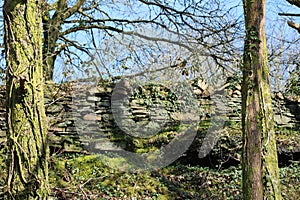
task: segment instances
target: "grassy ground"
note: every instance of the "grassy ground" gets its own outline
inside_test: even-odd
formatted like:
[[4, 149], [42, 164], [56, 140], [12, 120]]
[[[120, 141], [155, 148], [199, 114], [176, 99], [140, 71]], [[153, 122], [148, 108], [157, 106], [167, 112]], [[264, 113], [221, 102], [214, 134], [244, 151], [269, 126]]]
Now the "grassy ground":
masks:
[[[214, 168], [185, 165], [179, 164], [151, 171], [132, 171], [125, 170], [133, 167], [122, 158], [110, 158], [105, 156], [99, 157], [93, 155], [63, 154], [65, 155], [51, 155], [49, 175], [52, 199], [57, 199], [61, 200], [68, 199], [125, 199], [132, 200], [139, 199], [144, 200], [151, 199], [155, 200], [176, 199], [196, 199], [227, 200], [241, 199], [241, 166], [237, 165], [226, 168], [221, 164], [222, 168]], [[298, 200], [300, 195], [300, 162], [292, 162], [292, 163], [280, 169], [282, 188], [282, 193], [285, 200]], [[226, 154], [225, 159], [230, 155], [235, 156], [240, 148], [240, 135], [238, 130], [236, 134], [232, 131], [225, 135], [220, 137], [219, 142], [214, 149], [215, 154]], [[277, 140], [279, 144], [284, 144], [287, 149], [293, 148], [298, 145], [299, 135], [296, 131], [285, 131], [277, 131]], [[0, 192], [4, 191], [6, 174], [5, 165], [5, 152], [0, 152]], [[143, 150], [148, 148], [147, 142], [134, 150]], [[220, 157], [218, 163], [222, 162], [222, 157]], [[157, 141], [161, 141], [160, 137], [158, 137]], [[204, 166], [206, 164], [200, 163]]]
[[[49, 175], [52, 199], [57, 199], [61, 200], [68, 199], [125, 199], [132, 200], [139, 199], [144, 200], [151, 199], [155, 200], [180, 199], [188, 199], [235, 200], [242, 199], [241, 182], [241, 166], [237, 165], [226, 168], [222, 165], [218, 165], [223, 168], [214, 168], [184, 165], [180, 164], [174, 165], [151, 171], [129, 171], [125, 169], [133, 167], [122, 158], [110, 158], [105, 156], [99, 157], [93, 155], [63, 154], [65, 155], [51, 155]], [[282, 188], [282, 193], [285, 200], [298, 200], [300, 195], [300, 162], [292, 162], [292, 163], [280, 169]], [[215, 147], [213, 151], [216, 155], [225, 155], [224, 160], [227, 160], [228, 155], [238, 158], [241, 142], [239, 124], [231, 125], [232, 131], [220, 137], [219, 142]], [[298, 131], [290, 130], [277, 130], [277, 143], [289, 150], [298, 147], [299, 141], [299, 136]], [[136, 152], [148, 152], [150, 148], [156, 145], [161, 146], [161, 141], [168, 142], [173, 136], [169, 130], [168, 134], [160, 135], [148, 141], [141, 141], [131, 144], [141, 144], [136, 146], [132, 150]], [[4, 191], [6, 174], [5, 165], [5, 153], [0, 151], [0, 192]], [[222, 157], [217, 157], [216, 162], [222, 163]]]
[[[182, 165], [170, 166], [154, 171], [138, 171], [124, 172], [116, 168], [125, 165], [124, 160], [114, 160], [115, 166], [111, 168], [107, 166], [107, 160], [100, 159], [95, 156], [82, 156], [74, 158], [56, 158], [51, 165], [50, 172], [50, 179], [52, 190], [52, 195], [59, 199], [154, 199], [211, 199], [215, 200], [234, 199], [242, 199], [241, 194], [241, 168], [240, 166], [217, 170], [208, 168], [196, 167]], [[280, 169], [283, 195], [285, 200], [297, 200], [300, 195], [300, 168], [299, 163], [295, 162], [289, 166]]]

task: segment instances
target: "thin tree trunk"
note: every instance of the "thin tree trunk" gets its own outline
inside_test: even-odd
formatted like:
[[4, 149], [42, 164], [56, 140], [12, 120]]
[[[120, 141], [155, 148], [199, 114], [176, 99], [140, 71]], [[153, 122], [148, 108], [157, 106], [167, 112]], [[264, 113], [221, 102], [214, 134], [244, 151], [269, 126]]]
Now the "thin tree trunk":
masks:
[[7, 79], [6, 83], [7, 91], [6, 107], [7, 111], [7, 139], [9, 151], [8, 162], [7, 192], [8, 191], [7, 199], [47, 199], [49, 194], [48, 177], [48, 167], [47, 163], [48, 159], [47, 130], [47, 125], [44, 107], [43, 83], [42, 42], [42, 35], [41, 0], [6, 0], [3, 8], [5, 25], [5, 40], [7, 72]]
[[243, 132], [243, 195], [245, 200], [282, 199], [280, 188], [279, 174], [273, 118], [271, 92], [269, 82], [269, 70], [267, 64], [266, 40], [264, 27], [265, 25], [265, 12], [266, 0], [244, 0], [245, 25], [246, 29], [246, 36], [244, 50], [243, 83], [242, 94], [242, 110]]
[[[43, 56], [43, 67], [45, 78], [46, 81], [50, 81], [53, 80], [54, 68], [55, 61], [57, 56], [56, 48], [57, 44], [56, 44], [58, 39], [61, 28], [61, 24], [64, 23], [60, 20], [54, 19], [50, 19], [50, 15], [48, 10], [44, 12], [44, 25], [43, 27], [44, 31], [44, 35]], [[60, 10], [56, 12], [64, 12]]]

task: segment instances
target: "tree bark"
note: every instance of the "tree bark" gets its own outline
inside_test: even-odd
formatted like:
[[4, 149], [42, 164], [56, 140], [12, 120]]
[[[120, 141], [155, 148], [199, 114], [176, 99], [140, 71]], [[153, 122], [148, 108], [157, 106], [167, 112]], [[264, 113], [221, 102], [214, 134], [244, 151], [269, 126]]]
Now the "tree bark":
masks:
[[266, 40], [264, 27], [265, 25], [265, 14], [266, 0], [243, 0], [245, 20], [246, 34], [244, 49], [243, 83], [242, 94], [242, 111], [243, 133], [243, 196], [245, 200], [282, 199], [281, 194], [275, 136], [271, 94], [269, 82], [269, 72], [267, 59]]
[[49, 194], [48, 177], [48, 162], [47, 124], [44, 106], [43, 83], [42, 41], [42, 35], [41, 0], [5, 0], [3, 11], [4, 12], [5, 34], [5, 49], [7, 69], [6, 78], [6, 88], [7, 94], [6, 105], [7, 139], [9, 151], [8, 158], [7, 199], [47, 199]]
[[61, 29], [62, 29], [62, 25], [65, 19], [64, 17], [67, 7], [67, 1], [65, 0], [60, 0], [57, 4], [57, 9], [51, 19], [50, 14], [49, 5], [45, 3], [45, 9], [46, 9], [43, 14], [43, 19], [44, 27], [43, 25], [44, 33], [43, 54], [43, 64], [45, 79], [47, 81], [53, 80], [54, 68], [55, 61], [57, 56], [58, 52], [56, 52], [57, 43]]

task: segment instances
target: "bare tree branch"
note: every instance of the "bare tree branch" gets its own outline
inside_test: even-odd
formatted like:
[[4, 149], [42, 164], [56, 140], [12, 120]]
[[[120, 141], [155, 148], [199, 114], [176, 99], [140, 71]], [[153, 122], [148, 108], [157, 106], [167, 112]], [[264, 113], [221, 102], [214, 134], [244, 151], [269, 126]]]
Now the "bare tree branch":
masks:
[[285, 0], [291, 4], [296, 6], [300, 8], [300, 0]]
[[289, 16], [300, 17], [300, 14], [296, 13], [278, 13], [279, 16]]
[[290, 21], [287, 22], [289, 26], [295, 29], [300, 33], [300, 24]]
[[[87, 54], [88, 50], [92, 55], [97, 48], [98, 50], [99, 40], [95, 41], [94, 31], [99, 30], [104, 38], [114, 37], [118, 35], [121, 37], [128, 36], [135, 38], [139, 38], [141, 43], [144, 40], [154, 43], [158, 43], [174, 45], [182, 47], [192, 53], [202, 48], [201, 53], [202, 56], [212, 56], [218, 66], [223, 62], [231, 62], [226, 57], [224, 58], [220, 55], [232, 53], [233, 45], [229, 45], [238, 37], [228, 37], [227, 35], [233, 28], [237, 26], [239, 22], [234, 20], [229, 23], [226, 12], [221, 11], [222, 6], [218, 2], [214, 8], [211, 4], [206, 4], [202, 2], [187, 1], [184, 5], [178, 2], [178, 6], [173, 3], [163, 3], [159, 1], [135, 0], [132, 5], [143, 6], [148, 9], [151, 14], [139, 15], [115, 15], [122, 7], [112, 4], [106, 10], [104, 7], [109, 4], [102, 4], [95, 0], [88, 1], [82, 0], [76, 0], [74, 6], [68, 7], [68, 0], [59, 0], [53, 5], [48, 7], [55, 11], [51, 19], [48, 10], [48, 17], [44, 21], [45, 36], [44, 55], [45, 65], [49, 71], [54, 64], [57, 54], [67, 47], [70, 53], [72, 47]], [[74, 43], [75, 39], [70, 38], [75, 37], [77, 32], [85, 36], [83, 44], [83, 40]], [[67, 44], [64, 48], [56, 49], [59, 41]], [[155, 34], [150, 35], [144, 28], [153, 29]], [[93, 47], [91, 48], [83, 48], [84, 44]], [[49, 72], [48, 78], [52, 76], [53, 72]], [[155, 31], [163, 33], [162, 35], [155, 33]], [[112, 12], [113, 7], [115, 7], [116, 12]]]

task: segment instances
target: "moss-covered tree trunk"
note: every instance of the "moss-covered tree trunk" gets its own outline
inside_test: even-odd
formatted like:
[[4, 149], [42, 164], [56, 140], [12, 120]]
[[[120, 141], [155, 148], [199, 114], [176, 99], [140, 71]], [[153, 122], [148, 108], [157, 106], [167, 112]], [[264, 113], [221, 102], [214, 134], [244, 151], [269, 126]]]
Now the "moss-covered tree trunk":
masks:
[[47, 164], [48, 158], [48, 153], [46, 120], [44, 108], [43, 83], [42, 38], [41, 0], [5, 0], [4, 6], [5, 36], [6, 59], [7, 69], [7, 79], [6, 83], [7, 91], [6, 107], [7, 111], [7, 139], [9, 151], [8, 161], [7, 194], [7, 199], [46, 199], [49, 194], [48, 181], [48, 168]]
[[281, 195], [280, 186], [278, 165], [272, 107], [272, 102], [269, 81], [269, 72], [267, 64], [267, 56], [265, 32], [264, 28], [265, 24], [265, 12], [266, 0], [243, 0], [245, 18], [246, 36], [244, 50], [243, 82], [242, 95], [242, 110], [243, 132], [243, 195], [245, 200], [282, 199]]

